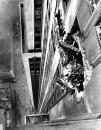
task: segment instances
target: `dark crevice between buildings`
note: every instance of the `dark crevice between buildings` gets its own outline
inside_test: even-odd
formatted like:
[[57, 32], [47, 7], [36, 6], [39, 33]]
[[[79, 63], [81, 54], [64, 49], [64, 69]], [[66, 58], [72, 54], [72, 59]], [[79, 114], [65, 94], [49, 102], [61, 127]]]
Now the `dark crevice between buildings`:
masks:
[[39, 93], [39, 83], [40, 69], [40, 65], [41, 59], [39, 58], [34, 57], [34, 58], [29, 59], [30, 69], [31, 76], [32, 88], [34, 101], [34, 105], [36, 110], [38, 109], [38, 101], [39, 95], [38, 97]]

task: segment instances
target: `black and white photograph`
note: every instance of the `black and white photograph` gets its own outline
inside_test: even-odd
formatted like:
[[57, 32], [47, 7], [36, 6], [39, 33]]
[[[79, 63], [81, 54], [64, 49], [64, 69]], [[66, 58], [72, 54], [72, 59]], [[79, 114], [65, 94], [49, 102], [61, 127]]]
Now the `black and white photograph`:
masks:
[[0, 0], [0, 130], [101, 130], [101, 0]]

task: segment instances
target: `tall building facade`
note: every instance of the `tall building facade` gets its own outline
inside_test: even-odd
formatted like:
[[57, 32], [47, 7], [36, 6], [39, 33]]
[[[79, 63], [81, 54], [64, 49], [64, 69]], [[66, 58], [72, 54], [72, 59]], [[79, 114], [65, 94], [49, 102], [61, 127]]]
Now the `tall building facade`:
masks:
[[[94, 95], [95, 87], [91, 85], [93, 82], [93, 78], [92, 72], [96, 73], [97, 70], [96, 70], [100, 62], [98, 62], [100, 58], [100, 50], [99, 41], [96, 36], [99, 36], [98, 32], [94, 31], [98, 28], [100, 21], [99, 23], [100, 2], [96, 1], [92, 3], [92, 1], [85, 0], [79, 1], [70, 0], [70, 1], [61, 0], [59, 1], [44, 1], [43, 10], [42, 35], [42, 37], [41, 41], [43, 49], [41, 65], [40, 84], [39, 110], [39, 113], [50, 113], [51, 118], [55, 119], [64, 117], [72, 114], [76, 115], [84, 113], [95, 113], [100, 110], [100, 106], [96, 106], [96, 108], [92, 105], [96, 104], [97, 105], [96, 101], [91, 101], [91, 100], [90, 96], [95, 98], [100, 101], [100, 99], [96, 97], [98, 95]], [[65, 94], [66, 94], [65, 90], [60, 87], [56, 84], [59, 78], [60, 80], [64, 69], [61, 63], [62, 61], [61, 50], [58, 45], [62, 43], [67, 37], [67, 44], [69, 43], [68, 38], [69, 40], [69, 36], [66, 34], [70, 34], [74, 40], [75, 45], [77, 48], [69, 46], [66, 45], [64, 50], [68, 52], [68, 48], [74, 52], [73, 56], [74, 55], [78, 52], [80, 52], [82, 57], [78, 59], [83, 63], [84, 71], [84, 81], [83, 83], [85, 91], [84, 93], [85, 97], [83, 105], [81, 104], [79, 110], [78, 108], [78, 104], [76, 104], [75, 96], [70, 96], [68, 93], [66, 97]], [[92, 36], [90, 35], [93, 35], [93, 39], [91, 38]], [[80, 55], [76, 56], [79, 57]], [[96, 91], [98, 90], [97, 88]]]
[[[52, 108], [58, 101], [59, 100], [61, 99], [65, 92], [60, 88], [56, 85], [56, 80], [60, 78], [58, 77], [61, 77], [61, 72], [62, 70], [60, 62], [61, 61], [61, 57], [57, 46], [60, 39], [64, 37], [64, 34], [70, 32], [71, 28], [73, 25], [77, 12], [76, 10], [77, 10], [79, 6], [81, 1], [80, 2], [74, 1], [63, 1], [59, 0], [61, 1], [51, 1], [51, 3], [50, 5], [50, 1], [44, 1], [44, 8], [45, 6], [43, 13], [44, 11], [43, 19], [42, 38], [43, 53], [42, 56], [42, 64], [41, 71], [42, 69], [41, 78], [41, 84], [40, 93], [39, 112], [45, 112]], [[70, 18], [70, 15], [74, 15], [71, 17], [71, 21], [67, 20]], [[74, 12], [74, 14], [70, 12], [74, 9]]]

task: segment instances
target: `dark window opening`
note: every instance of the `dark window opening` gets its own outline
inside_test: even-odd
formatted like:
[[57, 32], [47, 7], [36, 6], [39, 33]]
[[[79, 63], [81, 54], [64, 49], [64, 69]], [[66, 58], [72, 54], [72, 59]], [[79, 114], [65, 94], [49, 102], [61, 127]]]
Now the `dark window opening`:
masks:
[[35, 15], [38, 15], [36, 16], [41, 15], [41, 8], [36, 8], [35, 11]]
[[39, 33], [41, 32], [39, 27], [35, 26], [35, 34], [36, 32]]
[[36, 13], [34, 19], [35, 17], [35, 21], [41, 20], [41, 15], [36, 15]]
[[38, 44], [39, 43], [35, 44], [35, 49], [37, 50], [41, 50], [41, 44], [40, 43]]
[[41, 37], [37, 36], [35, 37], [35, 41], [40, 42], [41, 42]]
[[34, 2], [34, 6], [35, 10], [42, 7], [42, 0], [35, 0]]
[[30, 53], [41, 52], [41, 51], [40, 47], [39, 49], [33, 49], [35, 50], [32, 49], [27, 52]]

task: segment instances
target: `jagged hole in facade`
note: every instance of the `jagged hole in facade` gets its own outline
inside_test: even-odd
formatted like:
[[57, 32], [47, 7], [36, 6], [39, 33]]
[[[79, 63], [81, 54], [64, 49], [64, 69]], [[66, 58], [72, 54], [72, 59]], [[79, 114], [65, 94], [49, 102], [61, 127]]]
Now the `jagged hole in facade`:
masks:
[[[74, 22], [74, 25], [73, 25], [71, 30], [70, 33], [67, 34], [65, 39], [63, 43], [60, 42], [61, 55], [62, 59], [60, 65], [61, 63], [62, 68], [61, 77], [59, 81], [58, 82], [61, 86], [65, 86], [65, 88], [69, 88], [71, 89], [70, 92], [71, 94], [75, 92], [74, 90], [75, 88], [78, 92], [84, 91], [85, 87], [90, 79], [91, 77], [92, 69], [89, 65], [88, 60], [87, 60], [83, 49], [80, 43], [80, 38], [81, 34], [77, 19], [77, 17]], [[73, 87], [74, 89], [72, 89]]]

